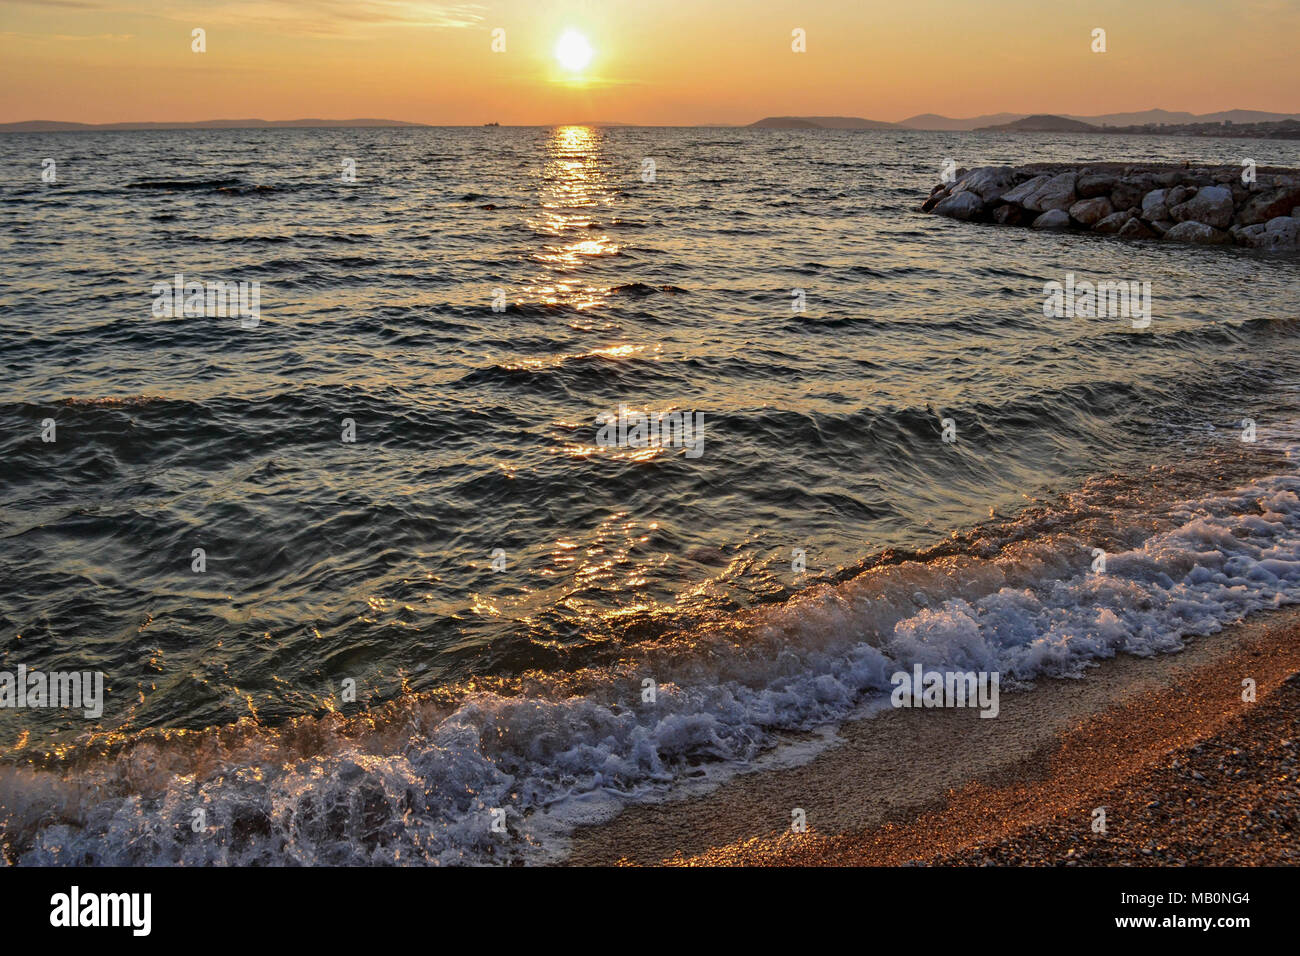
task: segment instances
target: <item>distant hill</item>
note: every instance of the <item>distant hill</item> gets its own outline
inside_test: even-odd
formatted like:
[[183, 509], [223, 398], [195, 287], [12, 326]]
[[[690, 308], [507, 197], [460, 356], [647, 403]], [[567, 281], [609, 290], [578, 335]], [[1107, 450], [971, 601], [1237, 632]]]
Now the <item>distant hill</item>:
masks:
[[814, 128], [837, 129], [892, 129], [899, 128], [897, 124], [852, 117], [790, 117], [768, 117], [749, 124], [749, 128], [784, 128], [803, 129]]
[[425, 124], [383, 119], [354, 119], [342, 120], [308, 119], [269, 121], [258, 119], [216, 120], [190, 122], [131, 122], [104, 124], [89, 124], [69, 122], [39, 120], [0, 124], [0, 132], [43, 132], [66, 131], [225, 129], [387, 127], [413, 127]]
[[998, 113], [969, 118], [953, 118], [931, 113], [910, 117], [895, 124], [901, 127], [918, 130], [941, 131], [968, 131], [991, 125], [1010, 122], [1024, 117], [1025, 114], [1015, 113]]
[[[1151, 124], [1182, 125], [1200, 123], [1221, 123], [1227, 121], [1233, 124], [1282, 121], [1288, 119], [1300, 119], [1300, 115], [1249, 110], [1232, 110], [1198, 115], [1190, 113], [1153, 109], [1145, 111], [1087, 116], [1068, 114], [1054, 114], [1063, 118], [1082, 122], [1096, 126], [1139, 126]], [[937, 114], [927, 113], [905, 119], [896, 124], [900, 127], [919, 130], [950, 131], [966, 131], [1006, 125], [1029, 117], [1022, 113], [1000, 113], [968, 118], [952, 118]]]
[[981, 127], [981, 131], [1030, 132], [1093, 132], [1100, 131], [1100, 127], [1077, 120], [1055, 115], [1038, 114], [1003, 124]]

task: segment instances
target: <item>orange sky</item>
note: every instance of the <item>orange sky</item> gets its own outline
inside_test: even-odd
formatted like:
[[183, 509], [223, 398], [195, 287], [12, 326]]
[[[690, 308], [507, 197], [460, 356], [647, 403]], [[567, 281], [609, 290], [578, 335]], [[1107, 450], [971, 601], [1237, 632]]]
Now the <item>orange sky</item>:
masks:
[[[493, 4], [404, 0], [220, 0], [209, 2], [86, 0], [0, 0], [0, 122], [47, 119], [85, 122], [378, 117], [436, 124], [543, 124], [596, 121], [654, 124], [746, 123], [767, 115], [848, 115], [895, 121], [923, 111], [961, 117], [1001, 111], [1096, 114], [1158, 107], [1200, 113], [1236, 108], [1300, 113], [1300, 85], [1294, 64], [1300, 32], [1300, 0], [884, 0], [510, 0]], [[583, 32], [596, 53], [587, 69], [569, 73], [556, 62], [554, 45], [565, 28]], [[191, 30], [207, 30], [207, 53], [191, 53]], [[1094, 27], [1107, 30], [1107, 53], [1089, 50]], [[807, 53], [791, 52], [791, 30], [806, 30]], [[506, 52], [491, 52], [491, 30], [506, 30]]]

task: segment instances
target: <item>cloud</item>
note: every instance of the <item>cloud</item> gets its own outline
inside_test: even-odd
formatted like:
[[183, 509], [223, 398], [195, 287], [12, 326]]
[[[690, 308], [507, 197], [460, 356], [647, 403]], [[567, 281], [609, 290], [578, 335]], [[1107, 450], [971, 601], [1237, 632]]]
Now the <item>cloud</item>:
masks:
[[205, 7], [198, 18], [188, 5], [176, 12], [176, 19], [206, 19], [212, 22], [262, 23], [301, 27], [309, 31], [334, 33], [356, 25], [440, 28], [464, 28], [476, 26], [484, 20], [483, 7], [475, 3], [426, 2], [422, 0], [220, 0]]
[[29, 41], [85, 41], [89, 40], [99, 42], [121, 42], [134, 39], [134, 34], [40, 34], [9, 31], [0, 31], [0, 37], [18, 39]]
[[200, 26], [211, 24], [273, 28], [296, 33], [331, 35], [356, 31], [358, 27], [470, 28], [480, 25], [485, 19], [483, 5], [469, 2], [431, 2], [427, 0], [221, 0], [198, 7], [184, 0], [156, 0], [147, 9], [114, 0], [0, 0], [0, 5], [13, 4], [35, 7], [92, 9], [117, 15], [154, 16]]
[[89, 0], [0, 0], [0, 5], [17, 5], [43, 7], [87, 9], [101, 9], [103, 4]]

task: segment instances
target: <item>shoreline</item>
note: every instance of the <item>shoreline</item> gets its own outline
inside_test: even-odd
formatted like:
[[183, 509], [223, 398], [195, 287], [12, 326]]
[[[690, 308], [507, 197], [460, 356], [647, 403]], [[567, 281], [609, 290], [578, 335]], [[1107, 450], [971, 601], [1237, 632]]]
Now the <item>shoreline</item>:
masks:
[[[1285, 682], [1300, 671], [1300, 606], [1250, 616], [1209, 637], [1193, 638], [1180, 653], [1141, 658], [1123, 655], [1103, 662], [1082, 680], [1051, 679], [1022, 692], [1004, 692], [1000, 717], [982, 721], [975, 710], [889, 710], [841, 725], [838, 742], [803, 765], [745, 772], [707, 794], [628, 808], [607, 823], [581, 829], [572, 836], [566, 865], [946, 865], [1133, 861], [1148, 865], [1187, 862], [1176, 837], [1202, 832], [1196, 863], [1230, 864], [1250, 845], [1250, 862], [1300, 863], [1300, 841], [1289, 835], [1297, 814], [1280, 812], [1277, 794], [1265, 798], [1259, 820], [1247, 812], [1252, 795], [1278, 789], [1300, 809], [1296, 772], [1300, 681]], [[1175, 817], [1169, 815], [1182, 786], [1219, 795], [1202, 817], [1193, 805]], [[1092, 809], [1108, 807], [1107, 836], [1092, 833]], [[807, 812], [808, 833], [790, 832], [790, 813], [797, 806]], [[1242, 678], [1257, 681], [1256, 703], [1241, 701]], [[1234, 766], [1198, 768], [1216, 754], [1228, 754]]]

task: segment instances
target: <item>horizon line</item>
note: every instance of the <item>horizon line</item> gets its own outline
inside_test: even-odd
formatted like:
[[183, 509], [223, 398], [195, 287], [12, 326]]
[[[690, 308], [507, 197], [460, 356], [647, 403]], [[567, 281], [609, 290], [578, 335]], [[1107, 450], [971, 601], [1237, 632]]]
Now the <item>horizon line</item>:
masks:
[[[129, 120], [99, 123], [51, 119], [32, 119], [0, 122], [0, 132], [146, 131], [150, 129], [321, 128], [475, 128], [494, 127], [517, 128], [550, 128], [562, 126], [617, 126], [651, 128], [746, 128], [768, 120], [847, 120], [879, 124], [900, 129], [911, 129], [901, 124], [923, 118], [955, 122], [964, 122], [1009, 116], [1024, 118], [1032, 116], [1050, 116], [1066, 118], [1092, 118], [1149, 113], [1185, 114], [1193, 119], [1227, 113], [1256, 113], [1300, 118], [1300, 111], [1288, 113], [1282, 111], [1239, 108], [1216, 110], [1201, 114], [1185, 110], [1169, 110], [1162, 107], [1153, 107], [1142, 110], [1121, 110], [1110, 113], [1080, 114], [1001, 110], [996, 112], [957, 117], [931, 112], [916, 113], [895, 121], [874, 120], [868, 117], [839, 114], [769, 114], [749, 122], [665, 123], [645, 123], [605, 120], [589, 120], [534, 123], [433, 123], [372, 117], [354, 117], [335, 119], [320, 117], [304, 117], [271, 120], [253, 117], [194, 120]], [[63, 128], [42, 130], [17, 130], [12, 127], [43, 126]], [[959, 132], [964, 130], [936, 130], [950, 132]]]

